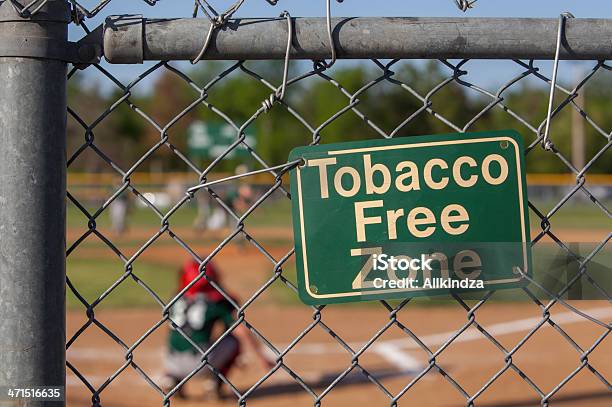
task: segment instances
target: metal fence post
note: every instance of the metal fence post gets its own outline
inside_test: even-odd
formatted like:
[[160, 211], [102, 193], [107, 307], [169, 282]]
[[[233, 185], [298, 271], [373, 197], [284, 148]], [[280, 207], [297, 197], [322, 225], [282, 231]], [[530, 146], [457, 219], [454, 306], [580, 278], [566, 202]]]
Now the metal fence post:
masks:
[[[66, 188], [66, 87], [67, 63], [57, 56], [67, 44], [67, 29], [70, 18], [69, 4], [64, 0], [49, 0], [21, 10], [18, 3], [27, 4], [23, 2], [0, 1], [0, 137], [0, 387], [65, 386], [65, 210]], [[39, 401], [26, 401], [23, 405], [46, 405]]]

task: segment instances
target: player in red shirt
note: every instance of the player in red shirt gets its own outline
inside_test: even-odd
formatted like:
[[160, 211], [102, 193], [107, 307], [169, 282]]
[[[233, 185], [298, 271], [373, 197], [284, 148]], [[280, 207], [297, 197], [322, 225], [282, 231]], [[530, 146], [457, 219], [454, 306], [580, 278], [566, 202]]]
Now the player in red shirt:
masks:
[[[170, 308], [170, 318], [181, 331], [172, 328], [169, 333], [168, 349], [165, 366], [166, 374], [163, 386], [170, 391], [181, 381], [199, 367], [202, 362], [202, 355], [192, 342], [205, 352], [217, 339], [212, 338], [213, 327], [222, 322], [224, 329], [223, 338], [207, 356], [208, 362], [225, 377], [233, 366], [242, 349], [241, 343], [251, 347], [264, 368], [270, 369], [274, 364], [265, 354], [263, 349], [250, 330], [241, 323], [228, 334], [224, 335], [235, 322], [235, 309], [231, 302], [209, 282], [213, 281], [227, 296], [227, 290], [221, 287], [220, 279], [214, 264], [209, 261], [205, 267], [206, 273], [202, 278], [197, 279], [200, 274], [200, 264], [191, 259], [183, 265], [180, 271], [178, 293], [197, 280]], [[221, 396], [222, 380], [214, 375], [217, 396]], [[198, 374], [211, 376], [212, 372], [206, 366], [199, 370]], [[184, 393], [180, 388], [176, 394], [180, 397], [185, 397]], [[236, 303], [235, 296], [229, 297]]]

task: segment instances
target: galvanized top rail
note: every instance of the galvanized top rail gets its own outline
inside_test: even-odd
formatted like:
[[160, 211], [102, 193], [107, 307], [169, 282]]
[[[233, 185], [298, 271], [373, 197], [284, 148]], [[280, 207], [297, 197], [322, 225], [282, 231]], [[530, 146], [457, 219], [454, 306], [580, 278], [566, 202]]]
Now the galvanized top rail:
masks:
[[[332, 18], [332, 31], [338, 58], [350, 59], [393, 58], [411, 59], [416, 58], [533, 59], [554, 59], [559, 25], [558, 19], [512, 18], [441, 18], [385, 17], [381, 18]], [[193, 60], [200, 51], [211, 24], [208, 19], [149, 19], [133, 16], [108, 17], [105, 25], [104, 46], [106, 59], [112, 63], [140, 63], [144, 60]], [[285, 18], [271, 19], [241, 19], [231, 20], [214, 32], [204, 59], [285, 59], [288, 26]], [[568, 19], [560, 50], [560, 59], [589, 59], [604, 60], [612, 57], [612, 19]], [[325, 18], [293, 18], [293, 39], [290, 54], [291, 59], [322, 59], [331, 57]]]

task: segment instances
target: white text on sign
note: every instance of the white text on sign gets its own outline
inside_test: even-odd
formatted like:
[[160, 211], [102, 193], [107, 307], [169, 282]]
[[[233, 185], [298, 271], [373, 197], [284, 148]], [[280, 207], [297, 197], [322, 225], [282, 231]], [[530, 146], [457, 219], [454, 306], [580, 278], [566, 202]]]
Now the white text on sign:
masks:
[[[480, 162], [467, 155], [459, 157], [450, 164], [442, 158], [433, 158], [427, 161], [421, 171], [414, 161], [402, 161], [397, 164], [393, 172], [383, 163], [372, 163], [371, 154], [363, 154], [363, 178], [355, 167], [347, 166], [338, 167], [336, 157], [307, 160], [307, 166], [317, 168], [319, 173], [320, 198], [329, 199], [331, 182], [334, 193], [345, 198], [353, 197], [364, 188], [367, 195], [379, 195], [387, 193], [393, 186], [399, 192], [419, 191], [423, 188], [434, 190], [443, 190], [451, 182], [463, 188], [471, 188], [480, 181], [496, 187], [508, 179], [508, 164], [505, 158], [498, 154], [489, 154]], [[384, 200], [355, 201], [356, 242], [367, 242], [367, 225], [382, 224], [385, 217], [389, 240], [397, 239], [397, 226], [400, 219], [405, 218], [406, 227], [412, 236], [419, 238], [428, 238], [439, 228], [449, 235], [460, 235], [469, 229], [469, 214], [463, 205], [455, 203], [445, 206], [438, 215], [426, 207], [386, 209]], [[375, 174], [382, 182], [375, 183]]]

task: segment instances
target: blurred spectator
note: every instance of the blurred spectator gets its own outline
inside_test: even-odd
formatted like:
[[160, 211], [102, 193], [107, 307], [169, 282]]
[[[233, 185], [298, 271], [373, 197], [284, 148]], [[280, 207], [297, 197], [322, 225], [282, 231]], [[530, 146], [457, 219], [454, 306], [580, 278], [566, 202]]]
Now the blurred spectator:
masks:
[[126, 194], [121, 194], [110, 204], [109, 213], [111, 224], [111, 228], [113, 233], [118, 236], [124, 234], [127, 228], [126, 220], [129, 206], [128, 198]]

